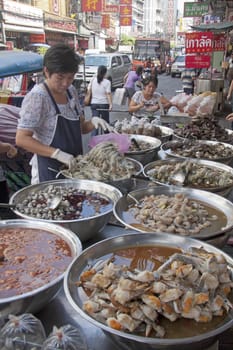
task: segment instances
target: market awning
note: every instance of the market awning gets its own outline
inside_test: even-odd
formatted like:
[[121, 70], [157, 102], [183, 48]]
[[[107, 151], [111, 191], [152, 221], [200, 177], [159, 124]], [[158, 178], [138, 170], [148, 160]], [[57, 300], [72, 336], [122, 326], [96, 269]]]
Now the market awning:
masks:
[[4, 24], [4, 29], [8, 31], [25, 32], [29, 33], [33, 33], [44, 34], [44, 29], [42, 28], [36, 28], [24, 26], [20, 26], [8, 24]]
[[192, 29], [200, 31], [212, 31], [217, 32], [229, 31], [233, 29], [233, 22], [220, 22], [222, 23], [217, 23], [201, 24], [197, 26], [190, 26]]

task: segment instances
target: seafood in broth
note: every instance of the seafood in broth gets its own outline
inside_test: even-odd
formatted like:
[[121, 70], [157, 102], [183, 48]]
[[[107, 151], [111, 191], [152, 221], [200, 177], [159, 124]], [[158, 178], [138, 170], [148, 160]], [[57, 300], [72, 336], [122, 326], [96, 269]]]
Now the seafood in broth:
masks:
[[[194, 321], [198, 324], [204, 324], [205, 331], [215, 318], [225, 317], [233, 308], [230, 299], [233, 287], [233, 281], [232, 272], [224, 256], [217, 253], [209, 252], [202, 248], [191, 248], [185, 252], [177, 249], [170, 253], [169, 257], [153, 258], [153, 247], [140, 247], [145, 265], [140, 264], [136, 266], [130, 263], [134, 260], [133, 256], [138, 247], [132, 247], [116, 251], [111, 255], [89, 267], [81, 274], [77, 286], [83, 288], [86, 298], [83, 302], [83, 310], [95, 319], [114, 329], [148, 337], [169, 337], [167, 330], [172, 324], [176, 325], [182, 319]], [[131, 262], [123, 263], [119, 263], [119, 257], [131, 256]], [[170, 247], [157, 246], [158, 253], [163, 256], [163, 251]]]
[[173, 176], [181, 171], [186, 174], [185, 179], [183, 185], [195, 188], [209, 190], [217, 188], [221, 188], [231, 186], [233, 185], [233, 174], [226, 170], [209, 166], [203, 164], [199, 164], [190, 160], [180, 161], [175, 164], [158, 164], [157, 166], [155, 162], [154, 167], [147, 171], [147, 175], [149, 176], [152, 181], [156, 181], [162, 183], [172, 185], [176, 184], [174, 180]]
[[203, 203], [189, 198], [180, 192], [172, 196], [168, 196], [163, 194], [159, 195], [148, 195], [139, 200], [139, 204], [134, 204], [130, 206], [128, 211], [136, 221], [135, 226], [136, 227], [138, 222], [143, 227], [148, 228], [152, 233], [157, 231], [171, 233], [189, 236], [199, 234], [204, 229], [211, 226], [213, 222], [217, 224], [218, 216], [209, 212]]

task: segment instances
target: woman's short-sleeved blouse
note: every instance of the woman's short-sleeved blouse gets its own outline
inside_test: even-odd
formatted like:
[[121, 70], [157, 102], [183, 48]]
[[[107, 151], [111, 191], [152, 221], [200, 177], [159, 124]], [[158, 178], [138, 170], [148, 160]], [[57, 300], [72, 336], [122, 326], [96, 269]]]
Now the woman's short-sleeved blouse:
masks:
[[143, 91], [138, 91], [133, 95], [132, 99], [136, 104], [140, 104], [140, 103], [144, 102], [146, 105], [139, 110], [133, 113], [135, 116], [139, 117], [143, 117], [150, 116], [152, 112], [151, 111], [147, 111], [147, 108], [150, 106], [156, 105], [157, 104], [159, 99], [161, 96], [160, 94], [156, 93], [154, 93], [151, 99], [147, 100], [144, 98]]
[[[56, 115], [56, 111], [50, 97], [43, 84], [39, 84], [34, 86], [32, 90], [24, 97], [20, 112], [19, 111], [20, 118], [18, 122], [18, 129], [26, 129], [32, 131], [35, 138], [44, 144], [50, 145], [54, 134], [57, 119]], [[58, 104], [58, 107], [61, 113], [65, 118], [75, 120], [79, 119], [79, 114], [78, 116], [75, 110], [75, 105], [81, 116], [82, 112], [81, 107], [78, 99], [78, 95], [74, 87], [70, 85], [69, 90], [72, 97], [68, 100], [67, 104]]]

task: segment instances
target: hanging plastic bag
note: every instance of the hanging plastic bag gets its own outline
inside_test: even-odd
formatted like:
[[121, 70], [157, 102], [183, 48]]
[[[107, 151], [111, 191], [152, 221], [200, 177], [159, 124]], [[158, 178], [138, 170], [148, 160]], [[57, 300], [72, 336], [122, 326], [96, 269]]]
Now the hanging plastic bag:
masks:
[[117, 144], [118, 151], [121, 153], [124, 153], [128, 151], [131, 143], [128, 135], [124, 134], [109, 133], [107, 134], [99, 135], [92, 137], [89, 143], [89, 146], [92, 148], [96, 146], [97, 144], [108, 141], [113, 142]]

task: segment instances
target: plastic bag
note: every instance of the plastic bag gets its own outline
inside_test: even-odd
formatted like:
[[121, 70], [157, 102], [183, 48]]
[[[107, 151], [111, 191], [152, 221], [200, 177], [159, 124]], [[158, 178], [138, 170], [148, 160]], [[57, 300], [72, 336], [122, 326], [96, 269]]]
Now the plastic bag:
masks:
[[[9, 315], [9, 320], [3, 327], [0, 332], [0, 348], [3, 350], [8, 349], [6, 350], [26, 349], [30, 349], [34, 348], [35, 350], [40, 348], [39, 344], [42, 344], [46, 337], [44, 328], [40, 320], [36, 318], [36, 317], [29, 313], [27, 313], [17, 316], [13, 315]], [[33, 348], [31, 345], [29, 344], [33, 344]]]
[[128, 135], [124, 134], [109, 133], [109, 134], [98, 135], [91, 138], [89, 145], [91, 148], [95, 147], [97, 144], [108, 141], [113, 142], [117, 144], [118, 151], [121, 153], [124, 153], [128, 151], [131, 143]]
[[52, 331], [50, 335], [48, 337], [43, 344], [42, 349], [43, 350], [59, 349], [60, 350], [86, 350], [87, 348], [86, 343], [84, 339], [84, 337], [78, 328], [76, 328], [71, 325], [66, 325], [59, 328], [55, 326], [54, 326]]

